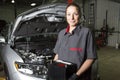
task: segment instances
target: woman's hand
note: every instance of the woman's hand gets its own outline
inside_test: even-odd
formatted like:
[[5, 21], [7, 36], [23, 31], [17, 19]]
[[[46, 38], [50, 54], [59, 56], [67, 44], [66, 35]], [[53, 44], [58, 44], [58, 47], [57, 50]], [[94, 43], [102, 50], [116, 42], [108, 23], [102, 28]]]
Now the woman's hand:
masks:
[[79, 76], [74, 73], [68, 80], [78, 80]]

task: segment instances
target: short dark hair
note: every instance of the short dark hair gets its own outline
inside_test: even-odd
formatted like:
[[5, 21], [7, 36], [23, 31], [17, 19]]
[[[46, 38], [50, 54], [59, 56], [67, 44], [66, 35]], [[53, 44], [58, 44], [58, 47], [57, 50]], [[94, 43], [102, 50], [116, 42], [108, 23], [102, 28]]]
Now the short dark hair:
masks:
[[66, 10], [67, 12], [67, 8], [70, 6], [72, 6], [76, 7], [79, 13], [79, 14], [81, 18], [81, 8], [77, 3], [73, 2], [69, 4], [68, 4], [66, 8]]

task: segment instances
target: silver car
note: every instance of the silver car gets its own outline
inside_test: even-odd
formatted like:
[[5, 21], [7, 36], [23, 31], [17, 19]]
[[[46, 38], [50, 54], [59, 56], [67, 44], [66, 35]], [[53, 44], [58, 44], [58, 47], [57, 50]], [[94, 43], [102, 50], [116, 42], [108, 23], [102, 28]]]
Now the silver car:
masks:
[[[43, 5], [39, 7], [32, 9], [19, 15], [16, 20], [13, 26], [9, 28], [9, 33], [6, 42], [2, 39], [3, 41], [0, 46], [0, 52], [2, 60], [3, 66], [4, 64], [4, 69], [6, 76], [6, 80], [47, 80], [48, 76], [47, 74], [48, 70], [48, 64], [51, 63], [54, 56], [53, 49], [56, 42], [58, 32], [62, 29], [66, 27], [65, 14], [65, 12], [66, 4], [57, 3], [55, 4]], [[97, 72], [97, 63], [95, 63], [95, 66], [93, 71], [94, 73], [93, 80], [97, 80], [98, 73]]]

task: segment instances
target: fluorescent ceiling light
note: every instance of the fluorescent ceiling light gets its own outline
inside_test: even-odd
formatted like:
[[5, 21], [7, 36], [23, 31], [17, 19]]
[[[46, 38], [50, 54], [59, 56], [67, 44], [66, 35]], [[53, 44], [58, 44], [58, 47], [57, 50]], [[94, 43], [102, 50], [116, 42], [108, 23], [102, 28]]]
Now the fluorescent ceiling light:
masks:
[[15, 0], [12, 0], [11, 3], [15, 3]]
[[36, 6], [36, 3], [31, 3], [31, 6]]

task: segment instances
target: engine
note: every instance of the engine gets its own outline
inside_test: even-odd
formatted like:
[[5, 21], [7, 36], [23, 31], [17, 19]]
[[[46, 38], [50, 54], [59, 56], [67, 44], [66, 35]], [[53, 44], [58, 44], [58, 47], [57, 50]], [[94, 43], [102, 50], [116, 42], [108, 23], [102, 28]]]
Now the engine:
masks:
[[16, 62], [16, 63], [18, 66], [18, 71], [20, 71], [20, 72], [25, 74], [34, 76], [42, 78], [47, 79], [48, 65], [50, 63], [52, 63], [53, 57], [53, 51], [51, 49], [47, 48], [44, 49], [40, 50], [33, 49], [29, 50], [24, 51], [26, 50], [24, 50], [16, 49], [17, 53], [19, 53], [19, 54], [24, 61], [24, 63]]
[[45, 64], [47, 61], [47, 63], [52, 60], [53, 56], [53, 51], [48, 48], [47, 48], [43, 50], [34, 50], [36, 49], [27, 51], [23, 50], [17, 50], [20, 55], [23, 59], [25, 63], [32, 63]]

